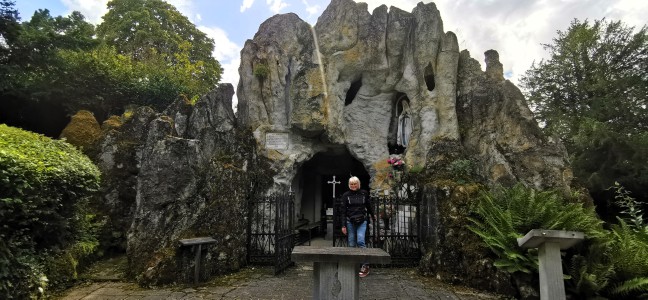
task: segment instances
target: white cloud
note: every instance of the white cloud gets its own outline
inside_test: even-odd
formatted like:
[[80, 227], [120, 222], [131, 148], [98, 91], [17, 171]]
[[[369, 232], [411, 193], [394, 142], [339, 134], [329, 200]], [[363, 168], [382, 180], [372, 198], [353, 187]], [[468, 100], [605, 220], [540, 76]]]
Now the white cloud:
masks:
[[379, 6], [384, 4], [388, 7], [393, 6], [397, 7], [405, 11], [411, 12], [411, 10], [415, 7], [418, 2], [422, 2], [427, 3], [433, 1], [427, 0], [422, 1], [420, 0], [401, 0], [397, 1], [385, 0], [359, 0], [358, 2], [363, 2], [367, 3], [369, 12], [373, 12], [374, 9]]
[[102, 22], [101, 18], [107, 11], [107, 4], [108, 0], [62, 0], [62, 3], [70, 10], [66, 15], [74, 11], [79, 11], [86, 17], [86, 21], [93, 24], [98, 24]]
[[317, 14], [319, 14], [321, 10], [321, 6], [316, 4], [314, 5], [309, 5], [309, 4], [306, 0], [302, 0], [302, 2], [305, 6], [306, 7], [305, 9], [309, 14], [307, 18], [309, 18], [313, 16], [317, 16]]
[[209, 37], [213, 39], [215, 43], [215, 47], [213, 52], [213, 56], [218, 60], [225, 60], [234, 58], [239, 56], [239, 52], [243, 48], [231, 41], [224, 30], [218, 27], [213, 27], [199, 26], [198, 29], [203, 32]]
[[289, 6], [285, 1], [281, 0], [266, 0], [267, 5], [268, 5], [270, 10], [274, 13], [277, 14], [281, 12], [281, 10]]
[[[223, 69], [223, 73], [220, 83], [231, 83], [233, 86], [236, 93], [236, 91], [239, 80], [239, 75], [238, 70], [240, 63], [240, 56], [225, 62], [221, 61], [221, 65]], [[238, 99], [235, 93], [232, 100], [232, 108], [236, 111], [235, 107], [236, 107], [238, 103]]]
[[[222, 83], [231, 83], [236, 90], [239, 80], [238, 68], [240, 64], [240, 51], [242, 47], [231, 41], [223, 29], [216, 27], [211, 27], [199, 26], [198, 29], [207, 34], [208, 37], [214, 39], [215, 47], [212, 55], [219, 61], [224, 71], [221, 80]], [[234, 106], [237, 105], [238, 100], [235, 94], [232, 100]]]
[[254, 1], [255, 0], [243, 0], [243, 2], [240, 8], [240, 11], [241, 13], [248, 9], [253, 5]]
[[646, 15], [648, 12], [648, 2], [644, 1], [628, 0], [621, 0], [614, 2], [614, 5], [609, 6], [609, 8], [606, 12], [609, 18], [616, 20], [621, 20], [628, 25], [633, 26], [637, 29], [641, 28], [641, 26], [646, 25]]
[[193, 15], [192, 13], [193, 5], [193, 1], [189, 0], [163, 0], [173, 6], [184, 15], [189, 17]]
[[[454, 1], [435, 1], [444, 22], [444, 30], [456, 32], [460, 48], [469, 50], [478, 61], [483, 62], [483, 54], [486, 50], [493, 49], [499, 52], [505, 74], [510, 75], [510, 80], [517, 84], [521, 75], [530, 67], [534, 60], [539, 61], [547, 55], [541, 44], [551, 43], [558, 30], [566, 30], [573, 18], [594, 20], [606, 17], [610, 20], [623, 20], [625, 24], [641, 27], [645, 22], [645, 16], [648, 12], [648, 2], [632, 0], [597, 0], [577, 1], [573, 0], [545, 1], [493, 0], [489, 1], [475, 0], [456, 0]], [[403, 0], [394, 5], [390, 1], [366, 0], [370, 11], [381, 4], [393, 5], [407, 11], [411, 11], [419, 0]], [[433, 2], [425, 0], [425, 3]]]

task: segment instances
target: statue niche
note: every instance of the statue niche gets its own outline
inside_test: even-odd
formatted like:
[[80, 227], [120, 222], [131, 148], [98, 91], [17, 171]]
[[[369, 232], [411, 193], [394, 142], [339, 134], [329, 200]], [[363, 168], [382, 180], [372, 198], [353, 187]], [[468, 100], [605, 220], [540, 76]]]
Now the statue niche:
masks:
[[405, 93], [397, 93], [394, 103], [392, 113], [389, 129], [388, 144], [389, 154], [403, 154], [406, 150], [409, 144], [410, 138], [412, 131], [412, 116], [409, 104], [409, 99]]

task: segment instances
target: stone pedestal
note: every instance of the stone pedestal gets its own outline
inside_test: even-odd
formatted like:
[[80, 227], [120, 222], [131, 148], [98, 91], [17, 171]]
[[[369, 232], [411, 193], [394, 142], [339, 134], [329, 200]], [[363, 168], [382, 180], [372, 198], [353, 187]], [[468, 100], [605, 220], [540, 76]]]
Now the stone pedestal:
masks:
[[524, 248], [538, 248], [539, 263], [540, 295], [541, 300], [555, 300], [566, 299], [564, 284], [560, 250], [568, 249], [584, 239], [584, 233], [581, 232], [569, 231], [533, 229], [527, 233], [524, 237], [517, 239], [518, 245]]
[[361, 263], [371, 263], [386, 264], [391, 262], [390, 255], [382, 249], [376, 248], [325, 247], [301, 246], [295, 246], [291, 255], [291, 259], [296, 262], [314, 262], [313, 277], [313, 299], [359, 299], [359, 268]]

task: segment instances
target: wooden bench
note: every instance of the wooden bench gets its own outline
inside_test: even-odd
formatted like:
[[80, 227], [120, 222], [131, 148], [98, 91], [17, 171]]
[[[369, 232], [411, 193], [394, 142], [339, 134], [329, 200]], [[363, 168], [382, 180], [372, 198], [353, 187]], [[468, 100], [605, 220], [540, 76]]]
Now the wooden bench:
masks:
[[386, 264], [391, 262], [390, 255], [382, 249], [376, 248], [325, 247], [303, 246], [295, 246], [291, 256], [292, 261], [297, 262], [314, 262], [314, 267], [313, 272], [314, 278], [313, 295], [313, 299], [359, 299], [359, 268], [362, 263], [377, 264]]
[[[311, 240], [314, 234], [318, 234], [319, 229], [321, 224], [317, 223], [310, 223], [305, 225], [298, 228], [297, 229], [299, 233], [299, 237], [296, 241], [296, 243], [304, 244], [307, 239], [309, 247], [311, 244]], [[304, 238], [304, 240], [301, 239], [302, 235]]]
[[210, 237], [196, 237], [198, 238], [183, 239], [179, 240], [180, 246], [183, 247], [192, 246], [195, 252], [194, 265], [195, 263], [194, 274], [194, 284], [198, 283], [200, 275], [200, 267], [202, 263], [201, 261], [202, 245], [207, 245], [211, 244], [216, 243], [216, 240]]

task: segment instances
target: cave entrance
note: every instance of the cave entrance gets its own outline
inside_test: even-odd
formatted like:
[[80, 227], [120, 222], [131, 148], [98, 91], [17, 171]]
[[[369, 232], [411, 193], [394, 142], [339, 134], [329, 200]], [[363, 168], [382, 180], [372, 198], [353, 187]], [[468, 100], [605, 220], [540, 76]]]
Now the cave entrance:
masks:
[[[311, 238], [315, 235], [323, 235], [326, 231], [327, 208], [331, 212], [334, 205], [334, 198], [339, 197], [348, 190], [348, 181], [351, 176], [357, 176], [361, 182], [361, 188], [369, 191], [370, 176], [362, 163], [353, 157], [344, 146], [336, 146], [315, 155], [301, 166], [298, 170], [292, 184], [292, 189], [295, 193], [295, 210], [296, 218], [295, 227], [305, 229], [300, 231], [300, 240], [306, 240]], [[335, 181], [335, 195], [333, 191], [333, 181]], [[301, 232], [305, 233], [309, 237], [303, 236]], [[329, 238], [331, 233], [326, 233]]]

